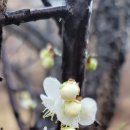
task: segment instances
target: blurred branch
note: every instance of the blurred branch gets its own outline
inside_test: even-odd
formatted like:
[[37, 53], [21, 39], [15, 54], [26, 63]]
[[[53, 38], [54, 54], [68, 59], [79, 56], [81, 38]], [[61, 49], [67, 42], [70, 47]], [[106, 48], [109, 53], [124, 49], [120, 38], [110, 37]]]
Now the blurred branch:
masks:
[[12, 69], [20, 80], [22, 81], [23, 84], [24, 82], [24, 87], [30, 94], [33, 100], [34, 99], [35, 101], [35, 94], [32, 89], [32, 87], [27, 77], [24, 76], [22, 72], [20, 72], [20, 68], [15, 65], [11, 65]]
[[15, 26], [10, 26], [6, 27], [6, 30], [10, 32], [8, 33], [12, 33], [17, 36], [25, 40], [25, 42], [26, 40], [28, 44], [32, 47], [39, 51], [40, 51], [43, 46], [45, 46], [47, 41], [45, 41], [39, 38], [41, 36], [37, 37], [36, 38], [37, 34], [36, 36], [33, 34], [33, 31], [29, 33], [28, 30], [23, 30], [23, 28], [21, 29], [22, 28], [18, 28]]
[[19, 24], [27, 22], [34, 21], [42, 19], [46, 19], [56, 16], [65, 17], [68, 12], [68, 10], [66, 6], [62, 6], [60, 7], [49, 7], [41, 9], [34, 10], [26, 9], [21, 10], [13, 12], [7, 12], [3, 14], [0, 18], [0, 25], [4, 26], [12, 24], [20, 25]]
[[[114, 0], [103, 0], [105, 1], [100, 0], [99, 5], [94, 21], [94, 27], [97, 41], [96, 50], [98, 57], [99, 65], [96, 71], [91, 73], [87, 72], [87, 76], [86, 79], [82, 93], [83, 93], [83, 96], [89, 96], [94, 98], [97, 100], [98, 108], [97, 117], [98, 121], [100, 121], [102, 125], [102, 127], [98, 128], [93, 127], [95, 126], [91, 126], [87, 128], [84, 129], [87, 130], [105, 130], [108, 128], [112, 118], [114, 116], [116, 105], [116, 101], [118, 94], [120, 82], [120, 76], [121, 68], [125, 60], [125, 50], [126, 40], [125, 42], [126, 37], [124, 29], [123, 30], [119, 27], [126, 27], [125, 23], [122, 23], [125, 25], [121, 25], [121, 18], [125, 19], [125, 16], [121, 17], [120, 16], [122, 10], [119, 6], [119, 4], [113, 4], [118, 1]], [[125, 2], [123, 1], [121, 0], [121, 2]], [[124, 6], [125, 10], [126, 6]]]
[[29, 44], [37, 50], [40, 51], [44, 46], [45, 48], [46, 44], [50, 41], [46, 41], [48, 40], [44, 38], [44, 37], [40, 32], [36, 31], [34, 27], [30, 25], [26, 25], [25, 27], [25, 31], [24, 28], [23, 30], [24, 26], [22, 26], [22, 29], [15, 27], [17, 26], [13, 27], [15, 26], [10, 26], [6, 27], [6, 30], [10, 32], [8, 33], [13, 33], [15, 35], [19, 37], [22, 37], [26, 42], [27, 40], [28, 45]]
[[9, 99], [13, 110], [14, 115], [19, 126], [20, 130], [26, 130], [26, 128], [20, 117], [19, 111], [17, 105], [14, 93], [13, 94], [12, 88], [14, 88], [14, 85], [12, 81], [11, 76], [12, 69], [10, 65], [9, 64], [6, 52], [5, 47], [3, 47], [2, 52], [2, 57], [3, 65], [3, 69], [6, 81], [8, 94], [9, 95]]
[[[36, 104], [38, 104], [42, 101], [39, 100], [37, 100], [41, 98], [36, 99], [38, 98], [36, 98], [36, 94], [33, 90], [33, 87], [30, 83], [28, 78], [20, 71], [21, 69], [15, 65], [12, 65], [12, 68], [16, 75], [18, 76], [19, 80], [21, 80], [23, 84], [24, 89], [30, 94], [32, 99], [38, 103]], [[42, 111], [39, 106], [37, 106], [35, 110], [34, 110], [36, 118], [36, 122], [39, 120], [41, 115]], [[34, 128], [35, 126], [35, 130], [38, 130], [37, 124], [35, 124]], [[30, 129], [32, 129], [31, 127]], [[43, 121], [44, 123], [44, 120]]]
[[[62, 31], [61, 27], [62, 29], [62, 22], [60, 20], [61, 17], [57, 16], [59, 17], [54, 16], [53, 18], [57, 25], [59, 29], [59, 34], [61, 34], [61, 29]], [[41, 0], [45, 7], [46, 6], [47, 7], [51, 6], [51, 5], [48, 0]]]

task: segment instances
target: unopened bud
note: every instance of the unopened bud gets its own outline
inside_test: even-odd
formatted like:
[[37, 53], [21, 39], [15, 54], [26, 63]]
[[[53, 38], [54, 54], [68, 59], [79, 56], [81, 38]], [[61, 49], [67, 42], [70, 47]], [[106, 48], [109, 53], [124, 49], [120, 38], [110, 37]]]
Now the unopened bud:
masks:
[[71, 79], [67, 81], [62, 84], [60, 90], [61, 97], [65, 100], [71, 100], [76, 99], [76, 96], [78, 96], [80, 91], [80, 89], [78, 85], [74, 80]]
[[87, 62], [86, 67], [88, 70], [92, 71], [96, 70], [97, 66], [98, 66], [98, 62], [96, 58], [92, 57], [90, 57]]

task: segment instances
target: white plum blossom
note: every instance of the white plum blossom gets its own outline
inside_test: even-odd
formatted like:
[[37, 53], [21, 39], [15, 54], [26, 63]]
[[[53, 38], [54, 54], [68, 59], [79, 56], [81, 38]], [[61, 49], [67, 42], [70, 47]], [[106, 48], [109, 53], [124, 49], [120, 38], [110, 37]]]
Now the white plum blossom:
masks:
[[55, 105], [57, 100], [56, 99], [60, 98], [59, 88], [60, 86], [60, 82], [55, 78], [49, 77], [45, 79], [43, 83], [44, 90], [46, 94], [47, 95], [41, 94], [40, 97], [42, 101], [42, 104], [47, 108], [43, 111], [44, 115], [43, 116], [44, 118], [49, 116], [53, 117], [51, 118], [52, 120], [55, 113]]
[[[56, 112], [58, 120], [62, 122], [60, 123], [76, 128], [80, 127], [79, 126], [79, 124], [87, 126], [93, 124], [95, 120], [96, 117], [97, 107], [95, 100], [94, 100], [90, 98], [85, 98], [80, 101], [77, 101], [76, 99], [77, 105], [73, 103], [74, 102], [76, 101], [72, 101], [72, 103], [70, 104], [66, 104], [66, 102], [62, 100], [60, 102], [56, 102], [58, 103], [56, 108]], [[68, 110], [65, 109], [67, 108], [65, 107], [69, 107], [67, 109], [69, 109], [70, 111], [69, 113]], [[80, 105], [81, 103], [81, 107]], [[70, 106], [67, 106], [68, 105]]]
[[[84, 126], [91, 125], [95, 121], [97, 109], [97, 105], [95, 101], [91, 98], [85, 98], [80, 101], [78, 100], [76, 96], [79, 94], [79, 90], [77, 89], [78, 84], [73, 80], [72, 79], [70, 83], [69, 80], [65, 82], [62, 84], [55, 78], [49, 77], [44, 80], [43, 84], [46, 95], [40, 95], [43, 104], [46, 108], [44, 111], [45, 113], [43, 117], [47, 117], [51, 116], [52, 118], [50, 119], [53, 119], [54, 114], [56, 114], [57, 118], [63, 125], [68, 126], [73, 129], [61, 129], [64, 130], [72, 130], [79, 127], [79, 123], [81, 125], [86, 125]], [[63, 92], [61, 94], [61, 89], [64, 89], [61, 87], [65, 87]], [[67, 92], [66, 89], [65, 89], [67, 86]], [[65, 84], [64, 83], [67, 83], [67, 85]], [[67, 96], [68, 94], [68, 98]], [[67, 126], [66, 128], [68, 128]], [[71, 85], [73, 86], [70, 86]], [[68, 89], [69, 88], [71, 89]], [[70, 98], [71, 97], [73, 98]]]

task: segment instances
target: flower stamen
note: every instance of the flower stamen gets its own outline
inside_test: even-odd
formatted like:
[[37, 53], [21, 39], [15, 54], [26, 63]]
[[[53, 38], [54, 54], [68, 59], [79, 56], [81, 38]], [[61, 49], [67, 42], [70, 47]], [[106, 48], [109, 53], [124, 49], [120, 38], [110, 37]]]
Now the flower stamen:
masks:
[[46, 108], [45, 108], [43, 112], [44, 113], [43, 117], [44, 119], [48, 117], [51, 117], [51, 121], [53, 121], [54, 116], [54, 112], [52, 112]]

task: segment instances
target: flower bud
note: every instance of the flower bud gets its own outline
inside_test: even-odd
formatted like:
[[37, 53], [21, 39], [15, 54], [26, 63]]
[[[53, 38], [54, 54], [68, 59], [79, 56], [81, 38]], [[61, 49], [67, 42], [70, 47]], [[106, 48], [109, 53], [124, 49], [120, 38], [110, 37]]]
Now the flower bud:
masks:
[[46, 49], [42, 49], [44, 50], [41, 50], [40, 54], [40, 58], [43, 59], [47, 57], [48, 57], [49, 53], [50, 52]]
[[26, 109], [32, 109], [32, 110], [36, 108], [37, 105], [35, 101], [31, 99], [31, 97], [29, 93], [27, 92], [22, 92], [21, 94], [21, 98], [20, 103], [21, 107], [25, 108]]
[[40, 55], [42, 66], [46, 69], [51, 69], [54, 65], [54, 53], [53, 49], [51, 45], [48, 45], [45, 49], [41, 50]]
[[70, 79], [68, 81], [64, 82], [61, 86], [60, 91], [61, 97], [65, 100], [71, 100], [76, 99], [76, 96], [79, 95], [80, 89], [78, 85], [74, 80]]
[[54, 65], [54, 61], [53, 57], [46, 57], [46, 58], [42, 60], [42, 66], [46, 69], [51, 69]]
[[92, 71], [96, 70], [98, 63], [99, 62], [95, 59], [97, 58], [91, 57], [87, 60], [86, 68], [91, 71]]
[[65, 101], [64, 106], [64, 110], [65, 114], [72, 117], [76, 116], [80, 113], [81, 109], [81, 103], [77, 100], [73, 100], [75, 101]]

